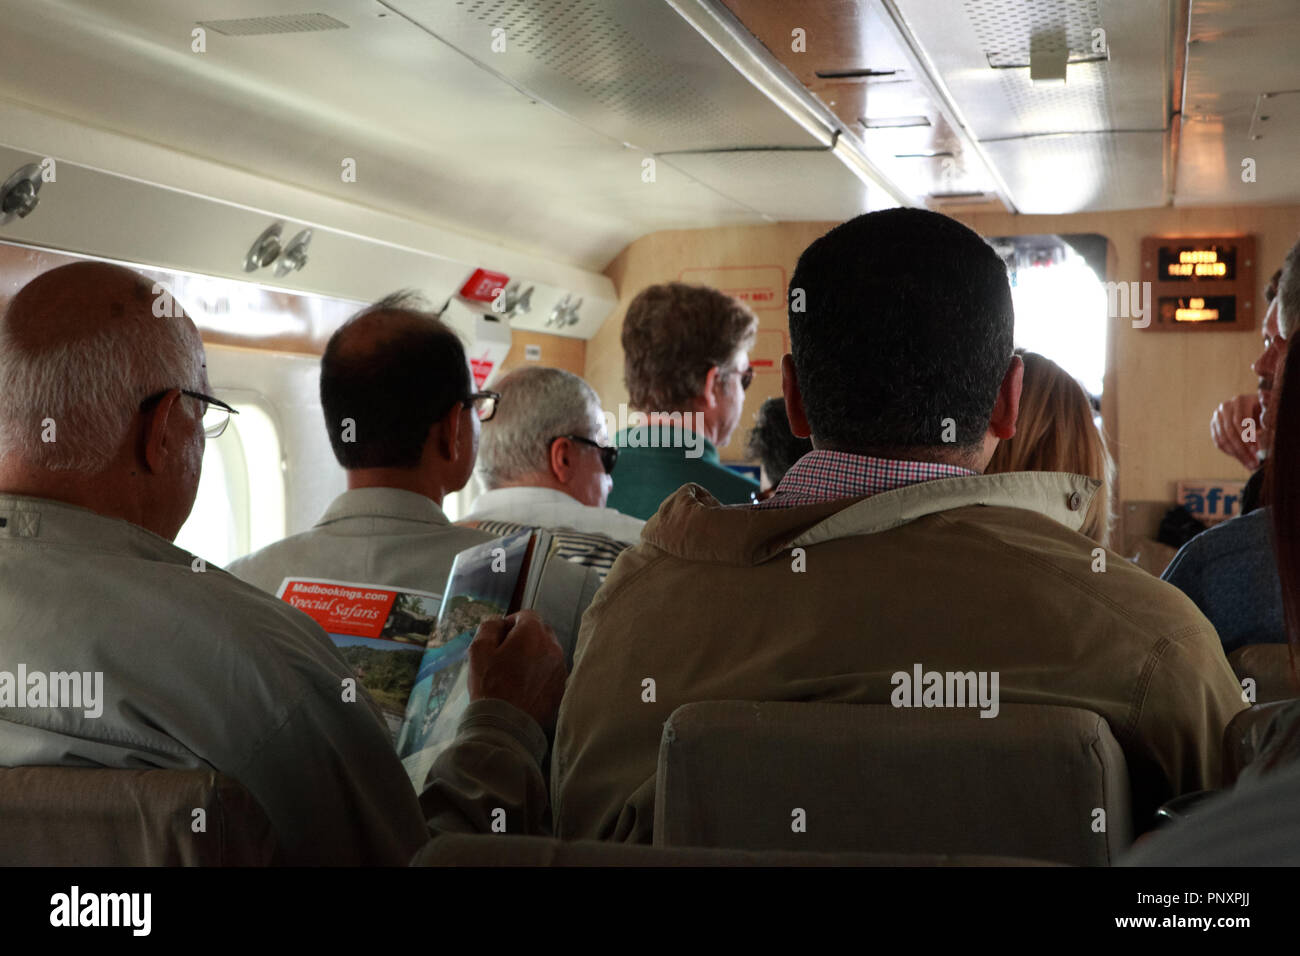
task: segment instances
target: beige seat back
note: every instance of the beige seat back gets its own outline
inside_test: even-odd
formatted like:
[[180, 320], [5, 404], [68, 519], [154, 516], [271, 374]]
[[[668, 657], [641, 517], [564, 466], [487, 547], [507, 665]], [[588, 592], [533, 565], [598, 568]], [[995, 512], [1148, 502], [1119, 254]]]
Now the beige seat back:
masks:
[[1228, 660], [1239, 680], [1253, 679], [1255, 692], [1254, 703], [1261, 704], [1300, 697], [1300, 690], [1292, 673], [1290, 647], [1286, 644], [1256, 644], [1240, 647], [1229, 655]]
[[0, 865], [101, 866], [176, 866], [267, 865], [274, 862], [275, 844], [272, 826], [258, 803], [239, 782], [211, 771], [45, 767], [0, 768]]
[[658, 766], [654, 836], [656, 845], [913, 854], [995, 855], [1083, 865], [1110, 865], [1132, 841], [1131, 795], [1125, 758], [1104, 720], [1094, 713], [1068, 707], [1003, 703], [996, 718], [980, 718], [975, 709], [898, 709], [885, 705], [724, 701], [689, 704], [677, 709], [665, 725]]
[[697, 848], [666, 848], [598, 842], [589, 840], [567, 841], [544, 837], [477, 834], [446, 834], [436, 838], [424, 847], [412, 861], [412, 866], [601, 866], [661, 867], [702, 866], [854, 866], [954, 867], [959, 866], [1031, 866], [1050, 865], [1038, 861], [988, 857], [960, 857], [945, 855], [923, 855], [730, 850]]

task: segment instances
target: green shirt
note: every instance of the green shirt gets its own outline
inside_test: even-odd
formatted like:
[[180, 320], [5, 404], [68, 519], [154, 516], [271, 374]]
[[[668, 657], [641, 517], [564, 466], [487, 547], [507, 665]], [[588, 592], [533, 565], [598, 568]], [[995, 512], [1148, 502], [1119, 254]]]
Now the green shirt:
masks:
[[[695, 483], [706, 489], [723, 504], [747, 504], [759, 486], [751, 480], [722, 466], [715, 446], [704, 437], [675, 425], [665, 425], [657, 427], [639, 426], [619, 431], [614, 438], [620, 452], [612, 490], [605, 506], [641, 519], [649, 519], [658, 509], [660, 504], [685, 483]], [[659, 447], [648, 447], [652, 441]]]

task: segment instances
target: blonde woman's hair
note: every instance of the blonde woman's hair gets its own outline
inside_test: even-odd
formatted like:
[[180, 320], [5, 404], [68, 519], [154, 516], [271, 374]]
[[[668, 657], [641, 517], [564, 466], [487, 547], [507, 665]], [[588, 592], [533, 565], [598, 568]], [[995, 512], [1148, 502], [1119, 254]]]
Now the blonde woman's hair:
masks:
[[1104, 546], [1108, 544], [1113, 520], [1110, 505], [1114, 466], [1103, 437], [1094, 422], [1091, 400], [1081, 385], [1056, 363], [1039, 354], [1018, 349], [1025, 366], [1019, 413], [1015, 437], [999, 442], [985, 473], [1032, 471], [1065, 472], [1094, 478], [1102, 482], [1080, 530]]

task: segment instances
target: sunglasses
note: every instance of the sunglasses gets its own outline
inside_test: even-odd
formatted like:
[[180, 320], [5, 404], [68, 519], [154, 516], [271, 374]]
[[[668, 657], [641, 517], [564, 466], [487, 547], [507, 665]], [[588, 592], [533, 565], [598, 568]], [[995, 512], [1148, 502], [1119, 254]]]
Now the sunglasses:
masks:
[[752, 383], [755, 374], [753, 366], [749, 366], [742, 372], [731, 371], [739, 375], [742, 391], [747, 390]]
[[548, 445], [562, 438], [578, 442], [593, 447], [600, 452], [603, 467], [606, 474], [612, 475], [617, 461], [619, 448], [610, 446], [603, 446], [592, 440], [582, 436], [570, 435], [557, 436], [551, 439]]

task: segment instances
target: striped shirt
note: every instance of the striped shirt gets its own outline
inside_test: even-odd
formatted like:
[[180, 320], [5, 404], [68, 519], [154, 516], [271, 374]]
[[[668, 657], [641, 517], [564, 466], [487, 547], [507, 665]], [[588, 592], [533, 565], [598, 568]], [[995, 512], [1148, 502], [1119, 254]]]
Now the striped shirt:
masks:
[[759, 508], [787, 508], [837, 499], [870, 496], [905, 486], [936, 479], [976, 475], [974, 470], [937, 462], [887, 459], [827, 450], [815, 450], [802, 456], [788, 471], [771, 497], [753, 506]]

